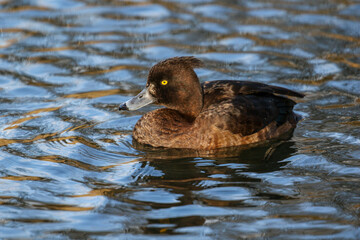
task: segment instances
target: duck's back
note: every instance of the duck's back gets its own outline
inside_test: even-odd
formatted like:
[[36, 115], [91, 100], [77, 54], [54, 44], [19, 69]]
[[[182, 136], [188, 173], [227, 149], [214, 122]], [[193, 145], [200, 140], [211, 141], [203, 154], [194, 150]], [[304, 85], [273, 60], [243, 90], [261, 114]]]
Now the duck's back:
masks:
[[203, 110], [197, 119], [196, 127], [201, 128], [208, 126], [213, 126], [208, 129], [207, 133], [201, 136], [202, 140], [200, 142], [208, 142], [201, 148], [215, 148], [241, 145], [264, 141], [269, 139], [278, 137], [294, 128], [298, 120], [298, 116], [292, 111], [293, 107], [296, 103], [285, 96], [303, 97], [302, 94], [283, 88], [254, 82], [238, 81], [211, 81], [202, 84], [204, 95], [204, 105]]

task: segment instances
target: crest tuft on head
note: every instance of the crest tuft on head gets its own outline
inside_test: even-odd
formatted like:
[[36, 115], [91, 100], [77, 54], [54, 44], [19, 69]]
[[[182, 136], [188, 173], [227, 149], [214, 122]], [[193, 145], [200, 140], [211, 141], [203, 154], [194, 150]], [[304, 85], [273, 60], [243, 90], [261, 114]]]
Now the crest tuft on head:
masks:
[[192, 56], [183, 56], [181, 57], [176, 57], [170, 58], [158, 63], [158, 64], [165, 65], [169, 64], [170, 65], [174, 65], [178, 64], [185, 65], [189, 67], [195, 68], [202, 67], [203, 65], [202, 61]]
[[177, 57], [169, 58], [160, 62], [153, 66], [153, 68], [156, 67], [166, 67], [170, 65], [182, 65], [186, 67], [195, 68], [202, 67], [203, 65], [202, 61], [192, 56], [184, 56], [180, 57]]

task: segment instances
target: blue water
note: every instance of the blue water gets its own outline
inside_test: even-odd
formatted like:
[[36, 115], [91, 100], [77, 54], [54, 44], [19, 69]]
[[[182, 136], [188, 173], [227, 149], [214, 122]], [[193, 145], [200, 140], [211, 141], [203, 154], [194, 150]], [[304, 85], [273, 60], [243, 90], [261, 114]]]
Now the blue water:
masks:
[[[360, 32], [360, 5], [358, 1], [220, 1], [214, 0], [110, 1], [60, 0], [48, 1], [38, 0], [0, 1], [0, 239], [360, 239]], [[237, 148], [205, 153], [164, 149], [138, 148], [132, 142], [132, 130], [137, 120], [145, 113], [158, 107], [151, 106], [132, 112], [118, 112], [118, 105], [135, 95], [145, 86], [148, 69], [159, 60], [180, 55], [192, 55], [204, 60], [204, 68], [196, 70], [201, 80], [232, 79], [255, 81], [286, 87], [306, 94], [306, 98], [300, 100], [295, 110], [303, 117], [291, 139], [249, 149]]]

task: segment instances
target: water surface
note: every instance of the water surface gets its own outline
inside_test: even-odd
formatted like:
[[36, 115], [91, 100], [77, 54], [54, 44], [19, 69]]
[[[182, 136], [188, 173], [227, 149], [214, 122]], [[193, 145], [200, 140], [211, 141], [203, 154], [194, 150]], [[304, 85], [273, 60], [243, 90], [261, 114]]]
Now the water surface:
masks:
[[[38, 0], [20, 1], [1, 0], [0, 8], [0, 238], [9, 239], [359, 239], [360, 190], [360, 2], [355, 0], [309, 1], [227, 1], [207, 0], [185, 1], [103, 1], [69, 0], [47, 1]], [[206, 67], [196, 70], [201, 80], [232, 79], [255, 81], [286, 87], [306, 94], [306, 98], [299, 101], [295, 111], [305, 119], [298, 126], [290, 140], [271, 143], [249, 149], [229, 149], [225, 151], [204, 153], [170, 150], [139, 149], [133, 146], [131, 132], [137, 120], [145, 113], [156, 108], [152, 106], [133, 112], [118, 112], [118, 105], [140, 91], [145, 86], [148, 69], [159, 60], [180, 55], [193, 55], [203, 60]]]

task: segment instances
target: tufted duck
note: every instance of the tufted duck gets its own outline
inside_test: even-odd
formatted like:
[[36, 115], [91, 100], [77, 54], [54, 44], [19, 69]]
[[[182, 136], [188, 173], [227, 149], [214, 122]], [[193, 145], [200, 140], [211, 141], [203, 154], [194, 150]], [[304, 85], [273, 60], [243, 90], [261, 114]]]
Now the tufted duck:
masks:
[[196, 74], [192, 68], [202, 67], [202, 62], [194, 57], [175, 57], [160, 62], [152, 67], [149, 73], [146, 88], [137, 95], [120, 106], [119, 110], [136, 110], [151, 103], [165, 106], [167, 108], [161, 108], [147, 113], [137, 122], [133, 131], [133, 138], [139, 143], [158, 147], [201, 149], [214, 149], [256, 143], [279, 137], [295, 128], [299, 118], [293, 111], [293, 106], [297, 103], [285, 96], [289, 96], [303, 98], [303, 94], [284, 88], [255, 82], [224, 80], [200, 83]]

